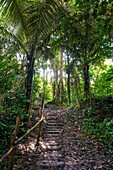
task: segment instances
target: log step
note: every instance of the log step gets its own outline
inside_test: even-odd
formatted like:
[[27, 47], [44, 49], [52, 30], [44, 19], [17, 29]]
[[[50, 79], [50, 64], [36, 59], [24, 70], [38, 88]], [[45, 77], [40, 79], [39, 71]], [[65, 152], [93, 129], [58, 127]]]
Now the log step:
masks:
[[47, 146], [46, 151], [54, 151], [52, 150], [56, 151], [61, 150], [64, 148], [61, 146], [51, 146], [53, 147], [48, 147]]
[[49, 124], [44, 128], [46, 129], [47, 128], [51, 128], [49, 129], [54, 128], [62, 129], [62, 126], [61, 125], [53, 124]]
[[47, 168], [56, 168], [54, 167], [59, 168], [61, 168], [65, 166], [65, 163], [63, 161], [59, 162], [54, 162], [48, 161], [50, 162], [44, 161], [39, 162], [41, 163], [40, 167]]
[[62, 124], [61, 118], [59, 121], [59, 115], [52, 113], [48, 112], [50, 113], [47, 113], [46, 122], [46, 124], [44, 128], [45, 132], [46, 133], [43, 133], [45, 149], [42, 155], [40, 155], [40, 159], [39, 159], [37, 167], [40, 167], [40, 170], [54, 170], [61, 169], [65, 166], [64, 159], [65, 156], [64, 155], [63, 148], [64, 150], [63, 143], [63, 142], [60, 137], [60, 131], [61, 133], [63, 126], [63, 122]]
[[51, 122], [47, 122], [47, 125], [52, 126], [58, 126], [59, 127], [63, 125], [62, 123]]
[[47, 137], [45, 138], [45, 142], [48, 141], [55, 141], [62, 142], [62, 141], [59, 137], [59, 136], [55, 137]]
[[45, 158], [46, 158], [50, 157], [51, 159], [54, 158], [58, 160], [60, 158], [64, 158], [64, 155], [60, 153], [59, 154], [56, 150], [56, 153], [55, 151], [53, 152], [45, 152], [43, 156]]
[[50, 134], [55, 134], [55, 135], [60, 133], [60, 131], [54, 130], [47, 130], [47, 133]]
[[49, 134], [44, 134], [45, 137], [51, 137], [49, 138], [54, 137], [58, 137], [59, 134], [53, 134], [55, 133], [51, 134], [53, 133]]

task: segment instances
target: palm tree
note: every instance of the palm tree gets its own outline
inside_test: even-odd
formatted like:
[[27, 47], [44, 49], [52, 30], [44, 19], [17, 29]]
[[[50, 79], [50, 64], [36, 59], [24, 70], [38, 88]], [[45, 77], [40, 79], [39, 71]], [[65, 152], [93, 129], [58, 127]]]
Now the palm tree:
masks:
[[[26, 110], [28, 113], [30, 103], [29, 100], [30, 100], [32, 83], [33, 79], [33, 72], [34, 64], [39, 48], [43, 46], [43, 44], [47, 43], [49, 40], [51, 34], [59, 23], [59, 19], [63, 16], [64, 16], [64, 12], [63, 7], [61, 1], [55, 0], [35, 0], [31, 1], [27, 0], [1, 0], [2, 15], [4, 22], [8, 22], [8, 24], [2, 25], [1, 24], [0, 28], [6, 37], [7, 36], [11, 37], [16, 40], [16, 41], [21, 49], [22, 48], [26, 56], [27, 60], [27, 67], [26, 88], [26, 98], [27, 96]], [[10, 25], [10, 29], [8, 29], [8, 25]]]

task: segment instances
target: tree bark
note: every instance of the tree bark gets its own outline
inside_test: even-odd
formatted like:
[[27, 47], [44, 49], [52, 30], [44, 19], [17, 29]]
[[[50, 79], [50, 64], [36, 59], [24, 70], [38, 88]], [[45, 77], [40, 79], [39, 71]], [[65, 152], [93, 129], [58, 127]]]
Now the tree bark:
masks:
[[74, 86], [75, 90], [76, 100], [78, 108], [80, 108], [80, 103], [78, 93], [78, 86], [77, 88], [78, 78], [76, 70], [74, 75], [74, 71], [73, 73], [74, 81]]
[[70, 65], [69, 58], [69, 54], [67, 54], [67, 62], [68, 66], [67, 73], [68, 74], [67, 83], [68, 97], [68, 104], [72, 103], [71, 102], [70, 95], [70, 67], [69, 63]]
[[75, 88], [76, 100], [78, 108], [80, 108], [80, 104], [78, 94], [77, 81], [77, 76], [74, 76]]
[[[63, 50], [61, 44], [59, 47], [59, 68], [60, 74], [59, 78], [60, 92], [60, 100], [62, 104], [63, 100]], [[59, 40], [61, 37], [61, 33], [59, 33]]]
[[83, 69], [84, 75], [84, 96], [86, 100], [89, 98], [89, 89], [90, 85], [89, 72], [89, 66], [86, 62]]
[[58, 77], [57, 68], [57, 64], [54, 56], [53, 61], [53, 65], [54, 75], [55, 89], [55, 101], [58, 101]]
[[42, 100], [41, 106], [43, 110], [44, 105], [45, 93], [45, 67], [44, 65], [43, 72], [43, 87]]
[[53, 102], [55, 99], [55, 81], [53, 82], [52, 83], [53, 95]]
[[26, 96], [27, 100], [26, 105], [26, 113], [28, 113], [30, 106], [31, 93], [32, 89], [33, 75], [34, 70], [34, 66], [35, 58], [34, 60], [33, 55], [29, 55], [28, 58], [27, 70], [26, 85]]
[[62, 104], [63, 100], [63, 51], [61, 45], [59, 48], [59, 59], [60, 65], [59, 66], [60, 74], [59, 78], [60, 90], [60, 100]]

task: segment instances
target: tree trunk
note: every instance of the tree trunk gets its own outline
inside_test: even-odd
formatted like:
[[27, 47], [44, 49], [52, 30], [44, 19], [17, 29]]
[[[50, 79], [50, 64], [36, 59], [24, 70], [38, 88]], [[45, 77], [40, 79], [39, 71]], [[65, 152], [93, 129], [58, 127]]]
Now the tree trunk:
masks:
[[[80, 108], [80, 101], [79, 101], [79, 96], [78, 96], [78, 87], [77, 87], [78, 77], [76, 71], [75, 71], [75, 74], [74, 74], [74, 72], [73, 72], [73, 77], [74, 77], [74, 88], [75, 88], [76, 102], [77, 102], [77, 106], [78, 106], [78, 108]], [[75, 75], [76, 74], [76, 75]]]
[[55, 89], [55, 101], [58, 101], [58, 77], [57, 68], [57, 64], [54, 56], [53, 61], [53, 65], [54, 75]]
[[34, 64], [35, 60], [31, 54], [30, 56], [28, 56], [29, 61], [28, 59], [27, 70], [26, 85], [26, 96], [27, 100], [26, 105], [26, 113], [28, 113], [30, 106], [31, 93], [32, 89], [33, 75], [34, 68]]
[[[59, 68], [60, 74], [59, 78], [60, 92], [60, 100], [62, 104], [63, 100], [63, 50], [61, 44], [59, 47]], [[61, 32], [59, 35], [59, 40], [61, 37]]]
[[69, 54], [67, 54], [67, 62], [68, 66], [67, 73], [68, 74], [67, 83], [68, 97], [68, 104], [72, 103], [71, 102], [70, 95], [70, 67], [69, 63], [70, 65], [69, 60]]
[[79, 100], [78, 93], [77, 80], [77, 76], [74, 76], [75, 88], [76, 100], [78, 108], [80, 108], [80, 104]]
[[80, 93], [82, 93], [80, 85], [80, 79], [77, 73], [76, 72], [77, 76], [77, 80], [78, 86]]
[[60, 100], [62, 104], [63, 100], [63, 51], [61, 45], [59, 48], [59, 58], [60, 56], [59, 60], [60, 64], [59, 68], [60, 74], [59, 78], [60, 90]]
[[55, 100], [55, 81], [53, 82], [52, 83], [53, 95], [53, 100]]
[[84, 66], [83, 70], [84, 74], [84, 96], [86, 100], [89, 98], [89, 89], [90, 85], [89, 74], [89, 65], [86, 63]]
[[42, 100], [42, 105], [41, 103], [42, 111], [44, 106], [45, 93], [45, 66], [43, 69], [43, 87]]

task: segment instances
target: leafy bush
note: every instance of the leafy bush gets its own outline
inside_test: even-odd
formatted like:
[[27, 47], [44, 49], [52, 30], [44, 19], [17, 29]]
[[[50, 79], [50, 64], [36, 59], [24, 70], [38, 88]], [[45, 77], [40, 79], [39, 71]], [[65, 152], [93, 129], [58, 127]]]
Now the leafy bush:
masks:
[[[111, 149], [113, 146], [113, 118], [110, 118], [108, 114], [110, 113], [105, 110], [107, 109], [106, 108], [105, 106], [104, 111], [106, 111], [106, 114], [107, 115], [102, 116], [101, 110], [97, 110], [93, 108], [89, 108], [85, 113], [83, 108], [83, 112], [82, 116], [84, 117], [84, 123], [83, 127], [85, 130], [85, 132], [93, 137], [98, 137], [100, 141], [104, 143], [105, 144], [107, 144]], [[96, 104], [95, 105], [96, 107]]]
[[4, 105], [0, 107], [0, 139], [0, 157], [9, 149], [10, 141], [10, 137], [12, 132], [13, 132], [15, 125], [16, 121], [16, 117], [19, 115], [21, 116], [19, 128], [19, 133], [23, 133], [25, 131], [25, 127], [26, 123], [25, 120], [27, 120], [27, 114], [25, 113], [26, 101], [26, 96], [24, 90], [23, 90], [19, 87], [17, 87], [15, 91], [10, 91], [6, 96], [5, 94], [4, 101]]

